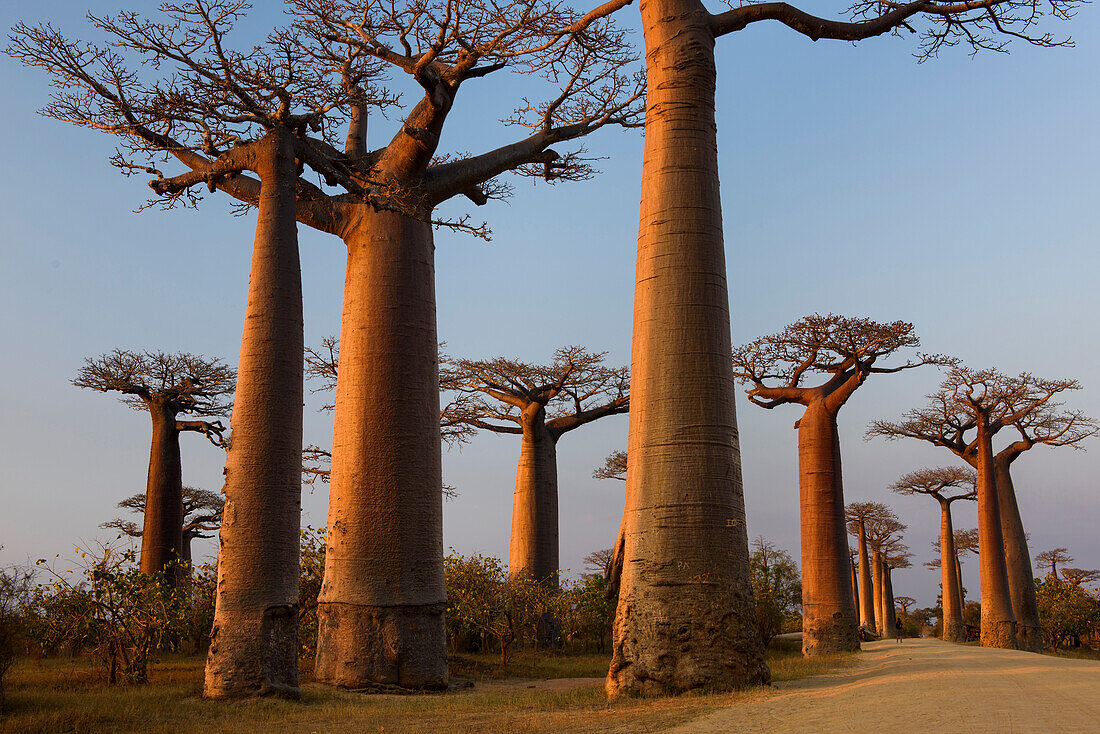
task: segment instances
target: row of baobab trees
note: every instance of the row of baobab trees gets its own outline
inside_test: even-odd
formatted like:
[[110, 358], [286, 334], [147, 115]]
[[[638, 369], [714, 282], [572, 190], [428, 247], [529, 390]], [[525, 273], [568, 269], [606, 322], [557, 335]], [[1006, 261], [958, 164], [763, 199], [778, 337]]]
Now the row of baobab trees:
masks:
[[[614, 18], [631, 0], [576, 10], [557, 0], [403, 0], [291, 0], [287, 22], [257, 44], [231, 45], [230, 31], [247, 7], [243, 0], [180, 0], [150, 19], [133, 12], [89, 17], [104, 44], [75, 42], [48, 24], [15, 26], [7, 53], [47, 72], [56, 90], [45, 116], [111, 134], [120, 147], [112, 162], [125, 173], [149, 174], [157, 205], [195, 204], [200, 185], [258, 210], [226, 470], [215, 618], [204, 692], [212, 697], [298, 692], [294, 619], [302, 446], [303, 322], [297, 225], [338, 236], [347, 248], [340, 368], [336, 389], [326, 576], [319, 605], [318, 679], [355, 688], [380, 682], [417, 689], [446, 683], [439, 412], [433, 225], [487, 236], [489, 230], [465, 217], [440, 221], [433, 212], [457, 196], [479, 205], [507, 194], [506, 174], [561, 180], [586, 178], [592, 171], [575, 141], [605, 127], [645, 128], [631, 370], [632, 389], [619, 603], [607, 689], [610, 695], [743, 686], [769, 678], [752, 611], [737, 430], [714, 116], [716, 40], [772, 20], [808, 38], [856, 41], [884, 34], [918, 33], [924, 58], [961, 42], [979, 49], [1003, 49], [1008, 38], [1048, 47], [1067, 43], [1038, 28], [1044, 18], [1070, 18], [1078, 0], [986, 0], [963, 2], [856, 0], [842, 20], [814, 16], [786, 3], [744, 2], [713, 14], [698, 0], [655, 0], [640, 5], [645, 66]], [[776, 378], [793, 386], [764, 387], [775, 374], [740, 365], [765, 408], [796, 401], [807, 407], [799, 428], [800, 462], [834, 469], [801, 476], [807, 653], [857, 647], [845, 538], [834, 411], [870, 371], [867, 360], [845, 358], [821, 390], [797, 386], [808, 365]], [[504, 71], [517, 72], [531, 88], [508, 121], [524, 133], [480, 155], [456, 156], [438, 150], [441, 133], [466, 81], [490, 85]], [[400, 119], [386, 142], [368, 135], [368, 113], [394, 110]], [[978, 489], [991, 545], [998, 516], [991, 474]], [[990, 604], [990, 628], [1011, 624], [1011, 606]], [[989, 423], [978, 425], [977, 461], [987, 463]], [[403, 83], [415, 90], [407, 106], [394, 89]], [[181, 173], [161, 172], [165, 160], [179, 164]], [[1008, 590], [1004, 575], [989, 583]]]

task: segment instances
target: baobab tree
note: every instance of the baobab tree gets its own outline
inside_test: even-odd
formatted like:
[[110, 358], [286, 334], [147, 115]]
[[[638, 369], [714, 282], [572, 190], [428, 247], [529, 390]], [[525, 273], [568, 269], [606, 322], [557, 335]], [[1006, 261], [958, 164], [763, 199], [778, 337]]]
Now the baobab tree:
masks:
[[1057, 570], [1058, 564], [1066, 564], [1073, 563], [1075, 559], [1068, 553], [1068, 549], [1061, 547], [1041, 552], [1037, 555], [1035, 561], [1036, 568], [1044, 568], [1048, 569], [1048, 578], [1058, 581], [1059, 577]]
[[[868, 430], [868, 437], [915, 438], [946, 448], [977, 470], [982, 626], [982, 645], [1040, 651], [1043, 645], [1026, 536], [1007, 469], [1012, 460], [1042, 437], [1075, 446], [1097, 430], [1091, 420], [1077, 412], [1063, 412], [1053, 398], [1068, 390], [1081, 389], [1077, 381], [1040, 379], [1026, 373], [1013, 377], [994, 370], [975, 370], [956, 366], [929, 400], [928, 407], [908, 411], [900, 422], [874, 421]], [[1006, 427], [1015, 427], [1022, 438], [994, 455], [993, 436]]]
[[952, 642], [965, 642], [965, 630], [962, 620], [961, 586], [958, 576], [957, 554], [954, 544], [955, 533], [953, 527], [950, 505], [958, 500], [977, 500], [976, 475], [972, 470], [959, 467], [940, 467], [917, 470], [902, 476], [890, 486], [891, 490], [902, 495], [924, 494], [938, 501], [941, 513], [940, 538], [939, 542], [940, 556], [943, 621], [942, 640]]
[[895, 601], [898, 607], [900, 607], [903, 614], [908, 615], [909, 611], [909, 607], [913, 606], [917, 602], [914, 598], [902, 595], [895, 597]]
[[[60, 90], [47, 115], [110, 132], [150, 164], [117, 159], [123, 170], [154, 173], [152, 187], [164, 205], [193, 202], [197, 184], [221, 191], [259, 211], [226, 490], [228, 504], [220, 560], [219, 596], [204, 695], [220, 697], [275, 691], [298, 696], [296, 652], [297, 546], [300, 511], [302, 364], [285, 356], [302, 352], [300, 279], [295, 222], [341, 237], [348, 249], [343, 322], [345, 369], [337, 393], [326, 576], [319, 608], [318, 680], [356, 687], [378, 683], [438, 689], [446, 680], [438, 418], [432, 224], [489, 236], [487, 227], [433, 217], [436, 206], [460, 195], [479, 205], [508, 193], [501, 173], [574, 181], [592, 172], [582, 153], [551, 148], [609, 125], [639, 127], [643, 79], [631, 70], [634, 57], [606, 16], [618, 7], [614, 2], [583, 15], [546, 0], [522, 0], [505, 6], [473, 0], [456, 7], [420, 0], [393, 7], [359, 2], [300, 0], [292, 3], [292, 26], [244, 53], [230, 50], [226, 36], [247, 5], [239, 0], [195, 0], [164, 8], [164, 21], [148, 21], [133, 13], [92, 20], [115, 44], [101, 48], [71, 43], [50, 27], [17, 26], [10, 54], [50, 72]], [[506, 69], [547, 79], [553, 90], [544, 102], [524, 100], [508, 122], [528, 128], [521, 140], [469, 157], [438, 154], [440, 135], [462, 84]], [[368, 109], [395, 105], [398, 99], [375, 82], [391, 70], [423, 89], [387, 144], [370, 151], [366, 138]], [[149, 83], [125, 65], [129, 51], [139, 57], [143, 70], [172, 69], [165, 78]], [[184, 173], [166, 176], [153, 165], [163, 152], [183, 165]], [[306, 166], [321, 179], [316, 185], [305, 176]], [[264, 550], [252, 554], [257, 534]]]
[[604, 464], [593, 471], [593, 478], [598, 479], [614, 479], [626, 482], [627, 455], [625, 451], [619, 450], [615, 450], [606, 457]]
[[[956, 575], [958, 582], [957, 596], [960, 601], [960, 607], [965, 609], [965, 588], [962, 581], [961, 558], [969, 553], [978, 556], [978, 533], [977, 528], [968, 529], [955, 531], [954, 536]], [[932, 549], [936, 556], [933, 560], [925, 563], [926, 567], [938, 570], [942, 568], [940, 558], [941, 548], [940, 539], [936, 538], [931, 543]]]
[[474, 427], [498, 433], [520, 435], [522, 440], [515, 485], [509, 558], [509, 575], [527, 573], [549, 588], [557, 588], [559, 568], [557, 462], [557, 444], [563, 435], [601, 418], [629, 411], [629, 371], [604, 365], [605, 353], [594, 353], [576, 345], [557, 350], [550, 364], [533, 364], [502, 358], [487, 360], [455, 359], [444, 364], [440, 372], [451, 391], [477, 398], [477, 407], [466, 420]]
[[886, 602], [887, 566], [885, 557], [894, 547], [895, 543], [900, 542], [900, 534], [908, 527], [897, 518], [893, 510], [882, 504], [877, 514], [868, 516], [864, 523], [868, 546], [871, 551], [871, 574], [872, 578], [871, 593], [875, 609], [875, 632], [882, 637], [889, 635], [891, 631], [888, 625]]
[[[611, 549], [605, 575], [607, 582], [607, 598], [613, 598], [618, 595], [621, 578], [625, 537], [624, 539], [625, 515], [617, 533], [615, 543]], [[625, 482], [627, 467], [627, 452], [622, 450], [616, 450], [607, 456], [603, 465], [594, 470], [592, 477], [598, 479], [613, 479]]]
[[[608, 695], [704, 687], [733, 688], [766, 680], [759, 643], [754, 639], [747, 585], [747, 542], [737, 429], [729, 361], [730, 327], [714, 115], [716, 38], [774, 20], [809, 38], [855, 41], [926, 24], [920, 54], [925, 58], [960, 42], [1001, 51], [1010, 37], [1047, 47], [1061, 43], [1047, 34], [1031, 35], [1044, 15], [1067, 18], [1079, 0], [984, 0], [978, 3], [886, 3], [863, 0], [837, 8], [852, 15], [848, 22], [816, 17], [786, 2], [737, 2], [726, 12], [710, 13], [701, 0], [647, 0], [641, 4], [648, 82], [631, 365], [634, 387], [628, 446], [630, 465], [625, 510], [627, 576], [616, 616], [612, 662], [607, 681]], [[718, 639], [706, 630], [729, 630]]]
[[[180, 555], [186, 573], [190, 572], [192, 561], [191, 543], [196, 539], [209, 539], [220, 527], [225, 500], [218, 494], [210, 491], [184, 485], [182, 489], [182, 524], [181, 533], [182, 539]], [[117, 518], [109, 522], [102, 523], [100, 527], [107, 529], [114, 529], [130, 537], [142, 537], [144, 531], [131, 521]], [[119, 502], [117, 507], [141, 514], [146, 513], [146, 493], [138, 493]]]
[[848, 533], [856, 537], [858, 544], [857, 552], [858, 558], [859, 592], [859, 626], [872, 632], [877, 631], [876, 606], [872, 583], [872, 568], [868, 552], [867, 533], [867, 525], [869, 521], [885, 516], [890, 512], [888, 507], [882, 503], [872, 502], [852, 502], [845, 507], [845, 516]]
[[237, 373], [219, 360], [192, 354], [117, 350], [87, 360], [73, 381], [74, 386], [105, 392], [119, 392], [125, 404], [134, 409], [148, 412], [152, 422], [152, 432], [141, 535], [140, 570], [149, 574], [167, 570], [174, 583], [180, 578], [179, 567], [171, 567], [184, 556], [181, 530], [183, 523], [183, 492], [179, 437], [182, 432], [200, 432], [217, 446], [222, 446], [224, 427], [220, 421], [203, 420], [227, 415]]
[[1071, 585], [1077, 587], [1093, 583], [1100, 580], [1100, 569], [1093, 569], [1063, 568], [1062, 577]]
[[[751, 383], [747, 393], [751, 403], [769, 409], [789, 404], [801, 405], [805, 410], [795, 425], [798, 431], [799, 478], [803, 607], [803, 653], [809, 656], [859, 649], [858, 622], [849, 576], [840, 447], [837, 423], [839, 411], [870, 375], [894, 373], [921, 366], [951, 364], [952, 360], [941, 355], [916, 354], [912, 360], [889, 368], [881, 364], [900, 352], [920, 346], [912, 324], [904, 322], [880, 323], [868, 319], [814, 314], [787, 326], [781, 332], [760, 338], [733, 350], [734, 378]], [[805, 383], [814, 374], [823, 376], [817, 384]]]
[[890, 636], [894, 634], [897, 620], [895, 608], [895, 600], [892, 581], [892, 573], [895, 569], [911, 567], [912, 554], [906, 545], [900, 542], [900, 536], [884, 543], [882, 557], [883, 570], [882, 597], [882, 606], [884, 614], [884, 636]]

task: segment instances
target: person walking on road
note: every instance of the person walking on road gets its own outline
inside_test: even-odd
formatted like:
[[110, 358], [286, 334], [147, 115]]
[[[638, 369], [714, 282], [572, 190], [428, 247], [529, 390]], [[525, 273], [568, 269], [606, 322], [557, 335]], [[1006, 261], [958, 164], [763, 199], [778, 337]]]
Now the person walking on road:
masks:
[[896, 631], [896, 638], [898, 643], [902, 643], [902, 635], [903, 625], [901, 620], [897, 619], [895, 623]]

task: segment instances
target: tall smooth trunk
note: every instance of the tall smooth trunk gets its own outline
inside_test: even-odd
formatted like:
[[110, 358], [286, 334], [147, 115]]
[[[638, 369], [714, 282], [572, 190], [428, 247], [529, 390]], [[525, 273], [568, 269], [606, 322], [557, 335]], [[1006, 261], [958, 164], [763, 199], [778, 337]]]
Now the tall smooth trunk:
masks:
[[220, 532], [216, 610], [206, 668], [204, 696], [217, 698], [272, 694], [300, 697], [298, 678], [298, 602], [303, 384], [303, 325], [301, 279], [295, 215], [296, 169], [289, 130], [274, 129], [259, 142], [255, 170], [262, 182], [234, 404], [231, 420], [232, 435], [225, 472], [225, 504]]
[[1032, 565], [1026, 535], [1020, 514], [1010, 472], [1010, 464], [1007, 460], [994, 458], [995, 480], [1011, 602], [1017, 625], [1016, 636], [1018, 649], [1034, 652], [1043, 652], [1044, 644], [1039, 618]]
[[942, 640], [950, 642], [965, 642], [965, 630], [962, 619], [962, 608], [959, 597], [959, 583], [956, 553], [950, 503], [941, 501], [941, 528], [940, 532], [941, 572]]
[[559, 550], [559, 532], [556, 441], [539, 416], [525, 422], [515, 484], [509, 554], [509, 575], [514, 576], [525, 570], [536, 580], [552, 589], [558, 588]]
[[885, 624], [887, 635], [891, 637], [896, 636], [896, 625], [897, 621], [896, 608], [892, 585], [892, 569], [888, 564], [884, 562], [883, 580], [884, 598]]
[[358, 206], [342, 235], [348, 249], [332, 454], [325, 574], [318, 601], [317, 680], [350, 688], [391, 685], [412, 689], [440, 689], [447, 685], [442, 523], [442, 490], [433, 240], [430, 224], [391, 212], [374, 210]]
[[855, 561], [851, 562], [851, 583], [854, 602], [857, 609], [860, 609], [860, 599], [858, 590], [857, 569]]
[[873, 553], [872, 559], [873, 573], [873, 593], [875, 609], [875, 618], [876, 622], [875, 633], [880, 637], [886, 636], [885, 623], [885, 610], [883, 602], [884, 597], [883, 584], [883, 563], [880, 551], [876, 549]]
[[981, 605], [981, 646], [1014, 649], [1016, 645], [1016, 622], [1012, 608], [996, 484], [990, 435], [984, 425], [978, 425], [976, 441], [977, 455], [974, 460], [978, 475], [978, 517]]
[[799, 481], [801, 528], [802, 601], [803, 621], [802, 647], [804, 655], [811, 656], [859, 649], [857, 614], [847, 571], [849, 561], [845, 522], [840, 447], [835, 415], [818, 402], [809, 404], [798, 424]]
[[859, 520], [859, 565], [860, 593], [859, 597], [860, 625], [870, 632], [874, 632], [876, 628], [875, 605], [872, 584], [872, 573], [868, 555], [868, 547], [864, 520]]
[[149, 574], [166, 571], [169, 583], [177, 584], [182, 575], [179, 565], [182, 542], [182, 483], [179, 433], [176, 429], [176, 416], [162, 405], [154, 404], [149, 407], [152, 424], [152, 433], [147, 480], [145, 509], [143, 523], [140, 563], [139, 567], [142, 573]]
[[957, 593], [958, 605], [960, 609], [965, 610], [965, 595], [962, 580], [961, 563], [957, 554], [956, 555], [955, 561], [957, 581]]
[[717, 169], [714, 41], [704, 8], [695, 0], [642, 0], [641, 9], [646, 48], [648, 88], [634, 311], [623, 567], [613, 634], [613, 655], [606, 684], [609, 696], [667, 693], [703, 687], [725, 690], [768, 681], [749, 578], [748, 550], [732, 371], [729, 311]]

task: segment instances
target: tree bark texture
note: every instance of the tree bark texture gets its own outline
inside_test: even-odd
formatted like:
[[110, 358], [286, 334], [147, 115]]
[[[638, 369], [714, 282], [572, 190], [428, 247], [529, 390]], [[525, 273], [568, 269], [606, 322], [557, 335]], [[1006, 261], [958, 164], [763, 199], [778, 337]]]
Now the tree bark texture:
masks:
[[957, 570], [957, 562], [950, 502], [941, 502], [941, 535], [940, 540], [941, 564], [942, 640], [950, 642], [965, 642], [965, 630], [962, 619], [962, 608], [959, 598], [959, 580]]
[[873, 553], [872, 557], [873, 579], [873, 593], [875, 609], [875, 617], [876, 623], [875, 634], [881, 637], [885, 637], [885, 621], [883, 571], [883, 560], [880, 551], [876, 549]]
[[341, 235], [348, 248], [334, 426], [325, 575], [319, 598], [316, 679], [349, 688], [390, 685], [413, 689], [441, 689], [447, 684], [442, 524], [442, 490], [433, 240], [430, 224], [391, 212], [373, 210], [364, 205], [355, 209]]
[[1014, 649], [1016, 645], [1016, 623], [1011, 602], [994, 468], [990, 433], [984, 425], [979, 424], [976, 439], [977, 454], [974, 460], [978, 474], [978, 517], [981, 605], [981, 646]]
[[152, 574], [168, 569], [168, 581], [174, 585], [182, 576], [180, 566], [170, 566], [182, 558], [182, 480], [180, 447], [175, 414], [162, 404], [152, 402], [148, 404], [152, 422], [152, 429], [139, 569], [142, 573]]
[[803, 653], [809, 657], [859, 649], [857, 612], [851, 590], [848, 568], [850, 564], [845, 523], [840, 446], [835, 415], [818, 400], [808, 406], [798, 425], [799, 481], [801, 521], [802, 605], [803, 609]]
[[529, 572], [535, 580], [553, 589], [558, 588], [559, 552], [559, 532], [556, 442], [543, 419], [544, 414], [541, 408], [529, 420], [524, 416], [521, 452], [518, 464], [514, 495], [509, 555], [509, 573], [512, 577], [523, 571]]
[[627, 485], [624, 519], [624, 563], [613, 634], [613, 655], [606, 686], [609, 696], [668, 693], [704, 687], [725, 690], [768, 681], [749, 578], [748, 545], [734, 401], [729, 314], [717, 168], [714, 40], [704, 8], [695, 0], [643, 0], [641, 7], [647, 58], [648, 88], [633, 331]]
[[960, 609], [965, 609], [965, 597], [962, 580], [961, 563], [958, 555], [958, 551], [956, 550], [955, 562], [957, 583], [957, 593], [958, 605]]
[[870, 632], [876, 631], [875, 600], [872, 584], [872, 573], [868, 555], [867, 539], [864, 520], [859, 520], [859, 544], [860, 610], [860, 625]]
[[272, 694], [300, 696], [298, 680], [298, 596], [304, 341], [301, 281], [295, 214], [296, 171], [290, 132], [276, 128], [259, 141], [255, 171], [261, 180], [256, 233], [231, 425], [232, 437], [226, 465], [225, 504], [220, 532], [216, 610], [206, 669], [204, 696], [218, 698]]
[[1034, 652], [1043, 652], [1044, 644], [1039, 619], [1032, 564], [1026, 536], [1011, 477], [1009, 460], [994, 458], [994, 472], [1010, 593], [1013, 611], [1016, 621], [1016, 636], [1018, 649]]

